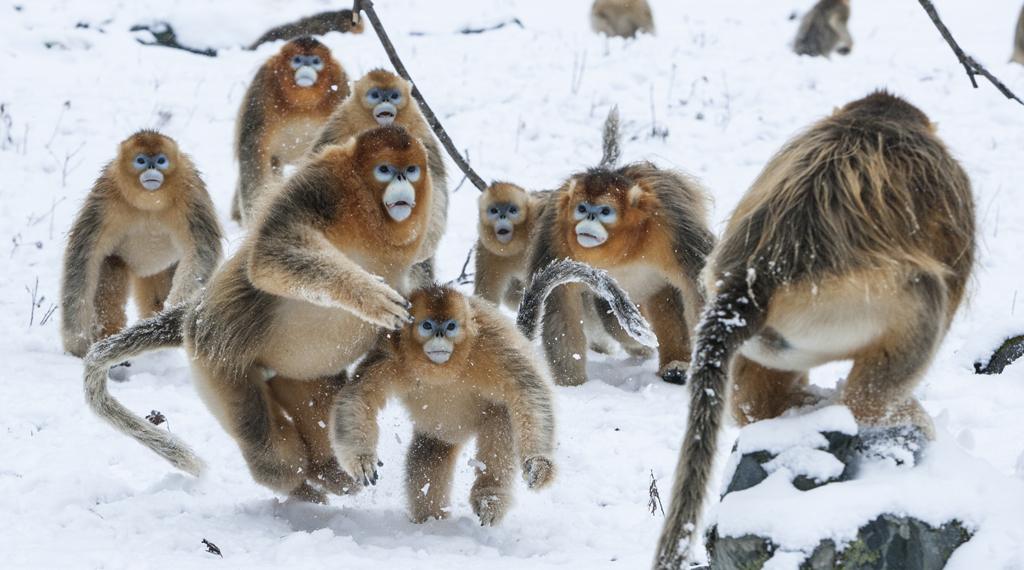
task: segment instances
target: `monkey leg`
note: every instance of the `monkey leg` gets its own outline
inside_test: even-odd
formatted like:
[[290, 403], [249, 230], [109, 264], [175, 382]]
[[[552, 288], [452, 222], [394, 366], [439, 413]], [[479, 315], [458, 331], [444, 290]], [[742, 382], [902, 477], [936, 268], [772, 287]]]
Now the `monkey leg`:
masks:
[[730, 372], [733, 379], [732, 391], [730, 396], [733, 415], [738, 424], [743, 425], [765, 419], [777, 417], [790, 408], [813, 404], [819, 399], [807, 391], [808, 377], [806, 372], [783, 371], [766, 367], [745, 357], [741, 354], [737, 354], [732, 363]]
[[313, 380], [294, 380], [278, 376], [268, 382], [271, 395], [275, 401], [291, 419], [305, 446], [309, 463], [308, 480], [315, 486], [322, 487], [334, 494], [348, 494], [358, 489], [351, 477], [341, 469], [332, 448], [329, 425], [330, 414], [336, 395], [345, 383], [345, 372], [337, 376]]
[[915, 426], [929, 439], [934, 439], [934, 426], [929, 416], [912, 394], [913, 389], [923, 376], [945, 331], [948, 304], [946, 287], [941, 279], [930, 275], [922, 275], [909, 284], [909, 299], [899, 305], [907, 312], [892, 316], [890, 330], [877, 341], [854, 357], [854, 365], [843, 389], [842, 402], [850, 408], [859, 423], [872, 427]]
[[520, 279], [514, 278], [506, 286], [503, 299], [505, 304], [512, 309], [517, 309], [521, 303], [524, 295], [525, 285]]
[[311, 488], [306, 481], [308, 466], [307, 449], [298, 429], [285, 415], [282, 407], [274, 401], [260, 367], [252, 366], [242, 378], [234, 378], [213, 376], [200, 369], [194, 376], [198, 390], [223, 427], [236, 441], [255, 481], [273, 490], [313, 502], [325, 502], [326, 498], [322, 493]]
[[562, 386], [582, 385], [586, 380], [587, 339], [584, 330], [583, 297], [578, 286], [564, 286], [550, 294], [544, 314], [542, 336], [544, 347], [555, 383]]
[[482, 245], [478, 243], [476, 247], [476, 252], [474, 280], [474, 294], [496, 305], [501, 305], [508, 284], [501, 268], [501, 261], [499, 257], [491, 253]]
[[114, 255], [104, 260], [101, 267], [94, 301], [96, 320], [94, 329], [96, 333], [94, 340], [100, 340], [118, 332], [126, 325], [125, 304], [127, 299], [129, 271], [124, 261]]
[[455, 460], [458, 454], [459, 446], [416, 432], [408, 452], [406, 470], [406, 489], [413, 522], [422, 523], [432, 518], [441, 519], [448, 517], [446, 510], [449, 504], [449, 496]]
[[434, 283], [435, 271], [434, 257], [433, 256], [412, 266], [410, 273], [410, 283], [413, 288], [420, 288], [429, 286]]
[[600, 321], [604, 332], [616, 342], [631, 356], [635, 358], [647, 359], [654, 355], [654, 351], [650, 347], [644, 346], [628, 335], [616, 319], [610, 305], [602, 297], [594, 297], [593, 302], [594, 313]]
[[658, 341], [659, 365], [659, 374], [667, 383], [684, 384], [691, 357], [690, 336], [681, 295], [674, 287], [666, 286], [654, 294], [647, 300], [643, 311], [650, 323]]
[[171, 289], [175, 270], [177, 266], [176, 264], [164, 270], [147, 277], [133, 276], [132, 283], [133, 293], [141, 318], [148, 318], [162, 311], [164, 307], [164, 303]]
[[473, 511], [479, 518], [482, 526], [492, 526], [500, 522], [512, 504], [512, 493], [515, 470], [515, 459], [517, 455], [513, 442], [511, 422], [508, 409], [503, 406], [490, 406], [482, 412], [478, 430], [476, 459], [478, 463], [476, 467], [476, 478], [470, 493], [470, 501]]

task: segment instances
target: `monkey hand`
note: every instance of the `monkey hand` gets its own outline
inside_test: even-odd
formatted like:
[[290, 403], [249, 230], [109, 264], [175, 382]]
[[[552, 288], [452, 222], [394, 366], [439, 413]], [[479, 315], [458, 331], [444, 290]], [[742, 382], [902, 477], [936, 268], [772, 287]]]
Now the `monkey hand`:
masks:
[[357, 482], [361, 482], [365, 486], [375, 485], [378, 479], [377, 467], [381, 467], [383, 464], [374, 453], [369, 453], [359, 454], [352, 457], [345, 469]]
[[530, 489], [539, 489], [548, 485], [554, 478], [555, 467], [551, 459], [545, 456], [536, 455], [527, 458], [523, 464], [523, 475]]
[[372, 324], [383, 327], [389, 330], [395, 330], [410, 322], [412, 318], [408, 310], [412, 306], [405, 298], [386, 283], [381, 278], [374, 276], [362, 290], [348, 292], [352, 299], [351, 311], [362, 319]]

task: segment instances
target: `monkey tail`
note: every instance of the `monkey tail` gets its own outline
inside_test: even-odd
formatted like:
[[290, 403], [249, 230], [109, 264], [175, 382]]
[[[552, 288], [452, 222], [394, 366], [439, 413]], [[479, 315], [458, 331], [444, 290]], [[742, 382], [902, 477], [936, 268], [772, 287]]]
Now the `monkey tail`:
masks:
[[517, 316], [517, 325], [520, 331], [531, 340], [535, 339], [544, 303], [553, 290], [566, 283], [583, 283], [609, 303], [618, 322], [631, 337], [645, 346], [654, 347], [658, 346], [657, 339], [649, 324], [625, 292], [607, 272], [570, 259], [556, 260], [535, 274], [523, 297]]
[[738, 281], [722, 287], [705, 308], [697, 328], [689, 377], [691, 396], [688, 424], [676, 468], [669, 512], [660, 537], [654, 565], [655, 570], [677, 570], [692, 557], [694, 538], [699, 531], [698, 526], [717, 449], [717, 439], [723, 420], [723, 412], [726, 401], [729, 363], [738, 348], [760, 331], [764, 324], [766, 305], [771, 289], [771, 284], [759, 283], [758, 296], [754, 298], [754, 282]]
[[110, 423], [117, 429], [135, 439], [164, 458], [176, 467], [198, 477], [205, 466], [202, 460], [181, 440], [137, 416], [112, 397], [107, 388], [107, 375], [110, 367], [138, 354], [161, 348], [182, 346], [183, 342], [182, 328], [186, 308], [185, 304], [179, 304], [151, 318], [141, 321], [126, 329], [93, 345], [85, 359], [84, 383], [86, 400], [93, 411]]
[[620, 159], [621, 149], [621, 142], [619, 113], [617, 105], [611, 108], [604, 123], [603, 134], [603, 152], [601, 160], [599, 164], [599, 168], [614, 168]]

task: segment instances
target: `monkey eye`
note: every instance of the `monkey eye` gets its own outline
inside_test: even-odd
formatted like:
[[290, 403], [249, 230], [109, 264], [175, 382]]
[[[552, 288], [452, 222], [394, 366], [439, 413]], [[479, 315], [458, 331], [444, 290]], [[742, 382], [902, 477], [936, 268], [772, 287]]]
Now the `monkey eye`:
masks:
[[405, 170], [405, 175], [408, 180], [412, 182], [418, 181], [420, 174], [420, 168], [416, 165], [409, 165]]
[[576, 208], [574, 212], [574, 218], [577, 220], [581, 220], [587, 216], [589, 209], [587, 203], [580, 203]]
[[311, 65], [319, 69], [322, 65], [323, 62], [319, 56], [311, 56], [310, 61]]
[[391, 90], [389, 98], [392, 101], [396, 104], [400, 104], [402, 97], [401, 92], [397, 90]]
[[394, 176], [394, 168], [387, 164], [379, 164], [374, 170], [374, 175], [376, 179], [380, 182], [387, 182], [391, 180]]
[[372, 102], [379, 102], [382, 96], [380, 88], [373, 88], [369, 90], [366, 96], [368, 100]]
[[608, 207], [603, 207], [601, 210], [601, 215], [602, 215], [606, 216], [611, 214], [611, 209]]
[[586, 213], [587, 211], [587, 209], [585, 205], [581, 204], [577, 207], [577, 212], [582, 213]]
[[489, 214], [493, 215], [497, 215], [499, 212], [498, 208], [494, 207], [491, 207], [489, 210]]
[[419, 333], [423, 336], [429, 336], [433, 334], [435, 328], [435, 324], [432, 320], [429, 319], [422, 321], [419, 327]]
[[457, 321], [453, 320], [449, 320], [444, 323], [444, 328], [446, 336], [452, 337], [457, 335], [459, 327]]
[[616, 221], [617, 217], [616, 211], [613, 207], [605, 206], [600, 209], [599, 216], [600, 220], [605, 223], [612, 223]]
[[138, 154], [133, 161], [133, 166], [137, 169], [143, 168], [147, 165], [148, 161], [147, 157], [142, 154]]
[[169, 159], [164, 154], [160, 154], [156, 157], [155, 164], [159, 169], [163, 170], [169, 167]]
[[518, 213], [518, 209], [516, 206], [512, 206], [508, 209], [508, 213], [514, 215]]
[[300, 56], [294, 56], [291, 61], [291, 64], [293, 68], [297, 68], [301, 66], [303, 62], [302, 57]]

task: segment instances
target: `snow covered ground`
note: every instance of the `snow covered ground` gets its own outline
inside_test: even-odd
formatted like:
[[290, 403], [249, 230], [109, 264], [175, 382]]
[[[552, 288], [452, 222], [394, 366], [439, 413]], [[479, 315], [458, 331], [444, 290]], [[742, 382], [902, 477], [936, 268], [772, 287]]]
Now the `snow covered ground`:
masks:
[[[366, 492], [323, 507], [286, 503], [252, 482], [237, 449], [198, 400], [180, 351], [165, 352], [136, 361], [130, 382], [112, 386], [116, 396], [137, 412], [162, 411], [174, 432], [196, 447], [212, 467], [203, 481], [185, 476], [93, 416], [83, 404], [80, 361], [61, 353], [57, 316], [43, 317], [59, 296], [60, 263], [67, 230], [88, 188], [121, 139], [140, 127], [157, 127], [175, 138], [202, 170], [234, 249], [243, 234], [226, 216], [237, 172], [230, 153], [234, 116], [248, 80], [275, 45], [251, 53], [234, 48], [282, 21], [331, 7], [327, 1], [178, 2], [33, 0], [0, 3], [0, 209], [0, 362], [0, 568], [352, 567], [384, 563], [393, 568], [450, 568], [479, 561], [491, 568], [643, 568], [649, 564], [663, 517], [647, 511], [647, 489], [653, 472], [666, 499], [686, 415], [687, 390], [657, 380], [654, 363], [594, 356], [587, 386], [557, 389], [559, 478], [552, 488], [536, 494], [520, 487], [517, 505], [500, 528], [480, 528], [469, 508], [470, 454], [460, 458], [451, 520], [416, 526], [407, 521], [400, 472], [411, 429], [403, 412], [393, 404], [382, 415], [382, 482]], [[856, 42], [852, 55], [830, 61], [795, 57], [787, 48], [798, 23], [789, 14], [809, 8], [812, 0], [701, 2], [652, 0], [659, 35], [628, 42], [595, 37], [588, 29], [589, 0], [379, 0], [378, 10], [420, 88], [482, 176], [545, 189], [599, 159], [600, 122], [610, 105], [619, 104], [626, 138], [624, 159], [648, 159], [701, 177], [715, 198], [712, 219], [716, 231], [770, 155], [801, 127], [876, 87], [889, 87], [928, 112], [973, 179], [978, 208], [980, 251], [970, 296], [918, 393], [937, 421], [939, 439], [918, 471], [876, 474], [864, 486], [892, 496], [932, 489], [933, 513], [954, 513], [978, 531], [954, 557], [951, 568], [1024, 568], [1024, 362], [995, 377], [975, 376], [971, 364], [1008, 333], [1024, 330], [1024, 209], [1019, 208], [1024, 167], [1024, 108], [1008, 101], [986, 84], [975, 90], [916, 2], [855, 2], [850, 28]], [[1024, 95], [1024, 67], [1006, 63], [1020, 0], [941, 1], [936, 4], [961, 44], [1017, 92]], [[456, 277], [475, 234], [476, 192], [467, 182], [453, 195], [449, 227], [439, 256], [441, 278]], [[182, 42], [224, 48], [216, 59], [137, 44], [129, 26], [155, 19], [172, 21]], [[326, 37], [351, 77], [387, 63], [374, 35]], [[465, 25], [486, 26], [513, 17], [525, 24], [479, 35], [452, 34]], [[847, 368], [833, 365], [815, 376], [816, 383], [832, 386]], [[204, 537], [222, 548], [224, 560], [204, 552]], [[828, 525], [829, 516], [808, 513], [806, 525]], [[788, 513], [774, 524], [801, 525]]]

